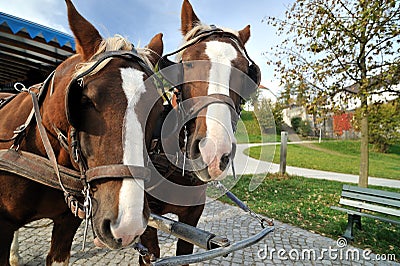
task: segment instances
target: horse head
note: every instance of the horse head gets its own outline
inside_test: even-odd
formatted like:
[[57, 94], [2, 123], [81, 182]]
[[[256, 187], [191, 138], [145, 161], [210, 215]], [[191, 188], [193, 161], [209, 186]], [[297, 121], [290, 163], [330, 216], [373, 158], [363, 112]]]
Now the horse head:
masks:
[[[146, 127], [152, 127], [152, 121], [156, 120], [157, 114], [148, 108], [148, 99], [158, 99], [157, 91], [149, 82], [144, 82], [152, 73], [149, 67], [157, 61], [163, 51], [162, 34], [156, 35], [146, 48], [136, 50], [130, 42], [120, 36], [103, 39], [95, 27], [78, 13], [70, 0], [66, 0], [69, 24], [75, 38], [77, 54], [69, 58], [58, 66], [53, 77], [53, 84], [42, 104], [43, 123], [49, 131], [55, 134], [54, 130], [65, 133], [68, 137], [69, 147], [67, 151], [60, 148], [58, 158], [60, 164], [69, 165], [80, 171], [92, 203], [92, 223], [96, 234], [101, 243], [110, 248], [119, 248], [130, 244], [139, 238], [146, 228], [149, 215], [149, 210], [144, 193], [144, 179], [149, 177], [149, 171], [146, 167], [147, 161], [146, 149], [150, 144], [151, 136], [145, 131]], [[147, 115], [144, 110], [148, 110], [150, 114], [146, 122]]]
[[[185, 101], [188, 103], [184, 109], [189, 110], [186, 114], [185, 126], [188, 134], [187, 147], [187, 157], [196, 164], [201, 159], [199, 166], [203, 165], [201, 170], [194, 171], [198, 178], [205, 182], [224, 178], [235, 154], [236, 141], [234, 133], [241, 109], [241, 105], [258, 86], [260, 82], [260, 69], [248, 55], [245, 46], [250, 36], [250, 25], [239, 31], [203, 24], [197, 16], [188, 0], [184, 0], [181, 12], [181, 30], [184, 37], [182, 46], [176, 51], [179, 64], [180, 77], [171, 79], [180, 83], [176, 93], [179, 103], [185, 107]], [[173, 65], [165, 56], [160, 60], [161, 68]]]

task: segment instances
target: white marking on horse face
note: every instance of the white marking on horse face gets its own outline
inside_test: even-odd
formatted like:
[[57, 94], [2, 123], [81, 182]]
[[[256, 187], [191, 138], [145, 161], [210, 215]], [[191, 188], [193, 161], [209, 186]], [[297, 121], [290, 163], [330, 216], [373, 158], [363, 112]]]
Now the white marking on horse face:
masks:
[[[236, 142], [233, 133], [231, 122], [231, 117], [230, 108], [224, 104], [213, 104], [207, 107], [206, 122], [207, 129], [206, 134], [206, 140], [199, 147], [201, 153], [204, 161], [209, 165], [217, 159], [218, 163], [212, 165], [219, 166], [219, 159], [225, 154], [232, 152], [232, 143]], [[211, 67], [209, 75], [209, 80], [208, 95], [217, 93], [229, 96], [229, 89], [231, 70], [231, 63], [237, 56], [237, 52], [231, 44], [223, 42], [214, 41], [206, 42], [206, 49], [205, 51], [211, 62]]]
[[[123, 146], [123, 164], [130, 165], [144, 166], [144, 134], [140, 123], [135, 111], [135, 107], [141, 96], [145, 91], [145, 86], [143, 81], [144, 73], [134, 68], [125, 68], [120, 70], [122, 79], [122, 87], [126, 96], [128, 105], [127, 105], [124, 124]], [[146, 224], [143, 218], [144, 196], [144, 180], [123, 179], [119, 197], [119, 203], [118, 218], [116, 222], [111, 225], [111, 231], [115, 238], [121, 238], [124, 245], [130, 244], [135, 237], [143, 233], [146, 227]]]

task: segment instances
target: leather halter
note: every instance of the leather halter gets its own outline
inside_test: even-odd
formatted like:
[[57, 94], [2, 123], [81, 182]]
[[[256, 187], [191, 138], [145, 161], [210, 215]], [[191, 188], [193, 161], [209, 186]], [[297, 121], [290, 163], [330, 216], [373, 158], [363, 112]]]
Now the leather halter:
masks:
[[[150, 177], [150, 171], [148, 168], [140, 166], [118, 164], [98, 166], [92, 168], [88, 168], [86, 161], [80, 148], [80, 145], [78, 137], [78, 133], [75, 128], [72, 127], [70, 135], [71, 139], [70, 145], [72, 152], [72, 158], [79, 166], [81, 174], [81, 180], [85, 190], [90, 189], [89, 182], [107, 179], [119, 179], [128, 178], [148, 180]], [[153, 76], [153, 72], [138, 54], [134, 48], [132, 51], [113, 51], [105, 52], [94, 57], [95, 63], [87, 70], [80, 74], [71, 81], [71, 83], [76, 82], [82, 86], [83, 86], [83, 82], [77, 82], [82, 79], [96, 69], [97, 66], [103, 61], [109, 58], [121, 58], [127, 60], [135, 60], [142, 68], [147, 75]], [[66, 103], [66, 113], [69, 120], [70, 117], [68, 103]], [[68, 94], [70, 89], [71, 84], [66, 92]], [[66, 94], [66, 101], [68, 101], [68, 96]]]
[[[169, 75], [174, 73], [167, 69], [164, 72], [163, 69], [178, 63], [170, 61], [168, 57], [176, 54], [190, 47], [211, 37], [216, 36], [230, 39], [237, 50], [243, 51], [250, 63], [249, 70], [254, 69], [258, 71], [256, 74], [259, 74], [259, 69], [255, 63], [249, 56], [241, 40], [234, 34], [215, 27], [211, 24], [211, 30], [201, 31], [196, 34], [188, 43], [175, 51], [167, 54], [160, 58], [158, 64], [159, 72], [172, 87], [176, 89], [174, 92], [177, 99], [177, 105], [175, 109], [169, 101], [168, 102], [169, 107], [164, 108], [164, 121], [161, 122], [157, 132], [154, 136], [151, 155], [152, 161], [165, 162], [162, 156], [166, 156], [170, 162], [176, 165], [180, 165], [182, 169], [182, 175], [189, 174], [186, 170], [191, 171], [196, 171], [205, 167], [207, 165], [196, 165], [186, 162], [186, 155], [188, 139], [188, 132], [185, 124], [190, 120], [197, 117], [202, 110], [213, 104], [224, 104], [228, 106], [231, 111], [231, 122], [233, 131], [236, 132], [237, 123], [241, 112], [241, 108], [240, 104], [235, 104], [229, 95], [221, 94], [213, 94], [205, 96], [201, 96], [200, 100], [190, 98], [183, 101], [182, 96], [183, 87], [181, 83], [183, 82], [183, 70], [179, 71], [180, 77], [175, 79]], [[176, 116], [174, 121], [168, 121], [167, 127], [173, 126], [172, 130], [166, 129], [170, 132], [163, 136], [161, 124], [166, 124], [166, 118]], [[183, 138], [183, 148], [179, 143], [171, 142], [170, 139], [182, 137], [180, 133], [183, 128], [184, 133]], [[259, 81], [259, 76], [255, 77], [247, 77], [248, 81], [250, 79], [258, 85]], [[234, 90], [243, 102], [244, 98], [239, 92]], [[165, 140], [161, 146], [162, 139]], [[165, 165], [163, 162], [161, 165]]]
[[[188, 121], [188, 117], [192, 118], [205, 108], [212, 104], [221, 103], [228, 105], [231, 109], [237, 111], [232, 114], [232, 128], [236, 131], [236, 125], [241, 113], [241, 106], [235, 104], [230, 97], [223, 94], [215, 94], [204, 96], [205, 100], [195, 104], [188, 112], [178, 104], [183, 101], [182, 96], [182, 92], [183, 88], [182, 84], [173, 87], [177, 89], [175, 92], [177, 99], [179, 117], [180, 121]], [[162, 56], [159, 62], [160, 70], [161, 68], [175, 64], [168, 59], [169, 56], [176, 54], [184, 50], [213, 36], [217, 36], [230, 39], [236, 47], [239, 50], [243, 51], [245, 56], [249, 61], [251, 63], [249, 67], [259, 72], [259, 68], [249, 56], [245, 47], [239, 38], [235, 34], [228, 32], [216, 27], [215, 25], [211, 25], [211, 29], [198, 32], [194, 36], [188, 43], [175, 51]], [[255, 83], [259, 83], [259, 73], [255, 73], [255, 76], [250, 77]], [[244, 101], [243, 96], [239, 92], [235, 91], [240, 96], [242, 101]], [[183, 80], [178, 80], [178, 82], [182, 82]], [[189, 98], [184, 101], [190, 100]], [[182, 63], [181, 59], [180, 63]]]
[[[72, 150], [72, 156], [76, 162], [80, 165], [81, 174], [81, 178], [85, 185], [94, 180], [107, 179], [112, 179], [119, 178], [117, 179], [129, 178], [142, 179], [147, 180], [150, 175], [150, 170], [144, 167], [129, 165], [118, 164], [88, 168], [87, 166], [81, 150], [78, 138], [77, 139], [78, 133], [75, 128], [71, 128], [71, 142], [69, 145]], [[151, 76], [153, 72], [140, 57], [134, 49], [130, 51], [113, 51], [105, 52], [94, 57], [95, 63], [87, 70], [75, 77], [72, 82], [79, 80], [90, 74], [103, 61], [109, 58], [113, 58], [118, 57], [127, 60], [136, 60], [146, 73]], [[66, 108], [66, 112], [68, 112], [68, 108]]]

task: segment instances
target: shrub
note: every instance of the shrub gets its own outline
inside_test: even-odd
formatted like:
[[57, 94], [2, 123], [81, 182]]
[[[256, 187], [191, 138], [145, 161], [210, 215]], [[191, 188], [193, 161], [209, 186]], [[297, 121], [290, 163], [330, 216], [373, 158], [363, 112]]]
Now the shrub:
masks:
[[300, 125], [300, 124], [302, 120], [300, 117], [293, 117], [291, 120], [291, 125], [293, 129], [296, 133], [299, 133], [299, 130], [298, 132]]
[[307, 121], [301, 120], [300, 123], [298, 130], [298, 132], [297, 133], [302, 135], [304, 137], [309, 136], [312, 131], [312, 129], [310, 123]]
[[[391, 146], [400, 142], [400, 98], [387, 103], [378, 103], [370, 105], [368, 108], [369, 116], [368, 114], [369, 134], [369, 142], [374, 145], [375, 149], [381, 152], [387, 152]], [[356, 128], [360, 128], [361, 111], [356, 109], [355, 118], [352, 125]]]

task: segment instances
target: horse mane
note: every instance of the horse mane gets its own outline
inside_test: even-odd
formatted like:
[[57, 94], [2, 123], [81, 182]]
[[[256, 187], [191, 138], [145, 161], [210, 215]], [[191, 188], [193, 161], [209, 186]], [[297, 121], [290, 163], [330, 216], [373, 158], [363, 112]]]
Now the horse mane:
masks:
[[[194, 38], [197, 34], [203, 31], [208, 31], [213, 29], [214, 28], [210, 25], [204, 24], [200, 22], [192, 28], [183, 38], [182, 44], [181, 44], [180, 48], [185, 46], [191, 43], [196, 41], [196, 38]], [[224, 31], [229, 32], [239, 37], [239, 32], [235, 30], [223, 27], [221, 27], [217, 26], [217, 28], [221, 29]], [[177, 54], [176, 59], [178, 61], [180, 61], [184, 50], [183, 50]]]
[[[92, 57], [93, 58], [100, 54], [104, 52], [113, 51], [128, 51], [133, 50], [134, 46], [128, 39], [123, 37], [120, 35], [114, 35], [114, 36], [102, 40], [100, 44], [98, 49]], [[138, 48], [136, 49], [139, 56], [143, 59], [146, 64], [152, 68], [154, 68], [153, 64], [149, 61], [148, 57], [153, 51], [145, 47], [146, 48]], [[88, 62], [79, 63], [76, 67], [76, 70], [73, 77], [75, 77], [79, 75], [92, 67], [95, 63], [95, 61], [88, 60], [90, 61]], [[99, 64], [89, 75], [94, 75], [106, 66], [108, 62], [112, 59], [110, 57]]]

